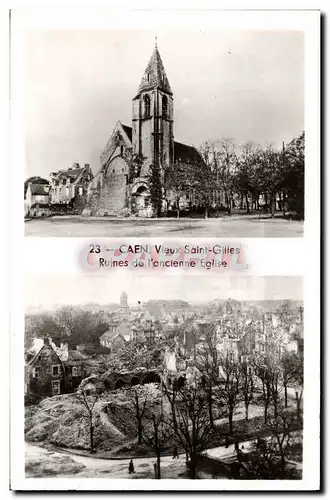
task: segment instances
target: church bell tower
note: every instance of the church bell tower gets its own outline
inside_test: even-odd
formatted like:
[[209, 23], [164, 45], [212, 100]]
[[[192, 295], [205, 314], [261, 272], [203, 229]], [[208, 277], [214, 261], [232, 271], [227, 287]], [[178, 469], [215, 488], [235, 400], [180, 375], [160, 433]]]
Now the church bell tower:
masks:
[[148, 173], [150, 166], [153, 165], [158, 166], [161, 170], [172, 165], [174, 160], [173, 114], [173, 94], [156, 44], [150, 60], [144, 72], [137, 94], [133, 100], [132, 127], [132, 132], [133, 152], [140, 155], [144, 160], [140, 176], [145, 177]]

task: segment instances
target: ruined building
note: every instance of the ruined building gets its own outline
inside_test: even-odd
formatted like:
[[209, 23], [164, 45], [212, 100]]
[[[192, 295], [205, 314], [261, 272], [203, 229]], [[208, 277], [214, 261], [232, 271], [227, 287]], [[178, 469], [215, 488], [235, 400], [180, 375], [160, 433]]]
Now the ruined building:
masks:
[[194, 147], [179, 143], [174, 141], [174, 97], [159, 51], [156, 44], [150, 60], [143, 74], [140, 85], [132, 101], [132, 126], [127, 126], [118, 121], [101, 156], [101, 167], [88, 188], [89, 204], [92, 209], [108, 214], [134, 213], [139, 216], [151, 216], [152, 212], [148, 179], [151, 165], [158, 168], [160, 173], [160, 178], [163, 179], [164, 170], [179, 162], [192, 164], [201, 161], [200, 155]]

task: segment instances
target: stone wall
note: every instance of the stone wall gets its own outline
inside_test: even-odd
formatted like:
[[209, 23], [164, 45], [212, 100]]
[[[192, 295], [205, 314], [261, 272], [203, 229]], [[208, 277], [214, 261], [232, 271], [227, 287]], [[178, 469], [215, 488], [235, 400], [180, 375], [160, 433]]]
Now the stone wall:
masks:
[[126, 208], [128, 204], [127, 199], [127, 179], [125, 174], [117, 173], [110, 173], [105, 178], [103, 186], [100, 191], [99, 206], [100, 209], [109, 214], [107, 215], [115, 214]]

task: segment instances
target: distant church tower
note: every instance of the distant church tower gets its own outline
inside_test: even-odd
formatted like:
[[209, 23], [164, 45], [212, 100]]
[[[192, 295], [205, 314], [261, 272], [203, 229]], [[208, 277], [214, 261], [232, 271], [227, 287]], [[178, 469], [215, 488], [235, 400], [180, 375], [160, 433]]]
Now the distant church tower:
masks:
[[167, 77], [165, 71], [161, 57], [156, 44], [155, 45], [154, 51], [142, 77], [137, 95], [133, 98], [132, 123], [132, 135], [133, 153], [141, 155], [144, 159], [142, 170], [140, 174], [142, 178], [147, 175], [151, 165], [159, 166], [162, 169], [173, 164], [174, 158], [173, 113], [173, 94]]
[[123, 291], [120, 297], [120, 309], [121, 313], [128, 314], [129, 310], [128, 301], [128, 297], [127, 293]]

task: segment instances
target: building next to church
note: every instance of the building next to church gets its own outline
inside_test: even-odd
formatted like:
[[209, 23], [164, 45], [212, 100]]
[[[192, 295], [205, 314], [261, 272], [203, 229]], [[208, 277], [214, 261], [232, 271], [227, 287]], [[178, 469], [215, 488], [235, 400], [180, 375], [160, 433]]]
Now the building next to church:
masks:
[[30, 217], [37, 216], [46, 216], [50, 214], [50, 187], [48, 183], [46, 184], [37, 183], [29, 182], [26, 193], [25, 206], [25, 215]]
[[92, 171], [89, 164], [85, 164], [82, 166], [76, 162], [72, 166], [65, 170], [60, 170], [57, 172], [53, 172], [49, 175], [51, 179], [50, 183], [51, 189], [50, 187], [51, 202], [52, 206], [66, 206], [81, 202], [80, 203], [82, 209], [85, 206], [86, 202], [88, 186], [93, 177]]
[[[88, 188], [88, 199], [89, 205], [94, 212], [100, 211], [106, 215], [130, 213], [140, 216], [153, 216], [148, 179], [151, 166], [158, 169], [163, 192], [164, 172], [179, 162], [187, 164], [194, 164], [202, 162], [201, 156], [194, 147], [174, 141], [174, 97], [157, 45], [145, 70], [138, 90], [132, 101], [132, 126], [127, 126], [118, 121], [101, 156], [101, 167]], [[187, 194], [182, 197], [187, 201]], [[165, 199], [162, 203], [164, 208]]]

